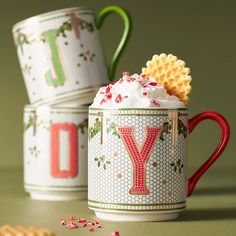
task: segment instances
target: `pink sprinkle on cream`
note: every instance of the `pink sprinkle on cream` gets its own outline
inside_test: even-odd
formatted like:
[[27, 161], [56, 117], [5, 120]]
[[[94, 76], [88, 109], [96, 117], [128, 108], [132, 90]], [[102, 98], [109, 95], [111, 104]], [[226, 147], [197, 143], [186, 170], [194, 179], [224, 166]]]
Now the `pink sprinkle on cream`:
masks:
[[106, 101], [107, 100], [103, 98], [100, 103], [100, 105], [104, 104]]
[[107, 86], [109, 87], [106, 87], [106, 93], [109, 93], [111, 89], [111, 86]]
[[113, 98], [112, 97], [112, 94], [110, 93], [109, 93], [105, 96], [109, 99]]
[[129, 72], [123, 72], [123, 76], [129, 76]]
[[157, 83], [155, 82], [151, 82], [149, 83], [148, 84], [148, 85], [153, 86], [157, 86]]
[[160, 107], [160, 104], [155, 100], [157, 99], [151, 99], [151, 103], [152, 103], [158, 107]]
[[118, 94], [115, 100], [116, 103], [120, 103], [122, 100], [121, 94]]

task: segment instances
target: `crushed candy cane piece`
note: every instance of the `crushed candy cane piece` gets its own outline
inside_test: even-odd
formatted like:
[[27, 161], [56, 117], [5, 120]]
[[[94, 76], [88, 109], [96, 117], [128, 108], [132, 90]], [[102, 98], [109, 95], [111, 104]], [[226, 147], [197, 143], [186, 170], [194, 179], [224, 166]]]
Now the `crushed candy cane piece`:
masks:
[[148, 85], [153, 86], [157, 86], [157, 82], [152, 82], [148, 83]]
[[109, 93], [111, 89], [111, 86], [107, 86], [109, 87], [106, 87], [106, 93]]
[[75, 220], [75, 216], [70, 216], [69, 219], [71, 221]]
[[100, 105], [104, 104], [106, 101], [107, 100], [103, 98], [100, 103]]
[[97, 228], [101, 228], [101, 224], [98, 220], [97, 222], [96, 220], [95, 225]]
[[112, 94], [110, 93], [109, 93], [105, 96], [109, 99], [113, 98], [112, 97]]
[[115, 100], [116, 103], [120, 103], [122, 100], [121, 94], [118, 94]]
[[152, 103], [157, 106], [159, 107], [161, 105], [155, 100], [157, 99], [151, 99], [151, 103]]
[[113, 232], [111, 232], [109, 236], [120, 236], [119, 232], [117, 231]]
[[76, 221], [79, 223], [85, 223], [86, 221], [86, 219], [85, 218], [81, 218]]
[[78, 228], [78, 226], [75, 222], [71, 222], [69, 223], [65, 226], [69, 229], [74, 229]]
[[147, 92], [143, 92], [143, 95], [146, 96], [147, 96]]
[[66, 225], [66, 221], [63, 219], [61, 219], [60, 222], [61, 225]]
[[[185, 106], [183, 102], [181, 102], [179, 98], [175, 96], [171, 96], [162, 84], [157, 81], [153, 78], [142, 75], [134, 74], [129, 76], [128, 72], [124, 72], [122, 77], [116, 82], [108, 85], [108, 86], [100, 88], [99, 92], [97, 94], [91, 107], [104, 108], [156, 108], [160, 107], [171, 108], [184, 108]], [[153, 102], [149, 102], [153, 99]], [[155, 102], [155, 98], [157, 102], [159, 103]]]
[[123, 72], [123, 76], [129, 76], [129, 72]]

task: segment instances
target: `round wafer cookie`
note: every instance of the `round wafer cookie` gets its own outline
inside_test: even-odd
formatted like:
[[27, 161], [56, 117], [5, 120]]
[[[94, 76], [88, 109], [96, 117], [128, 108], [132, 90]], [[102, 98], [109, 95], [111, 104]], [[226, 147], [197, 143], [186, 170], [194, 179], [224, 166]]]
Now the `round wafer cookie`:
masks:
[[175, 56], [171, 54], [167, 55], [163, 53], [159, 55], [154, 55], [151, 60], [146, 63], [146, 67], [142, 68], [142, 72], [147, 78], [151, 78], [151, 77], [156, 79], [157, 83], [162, 84], [166, 89], [169, 94], [177, 96], [180, 100], [186, 104], [188, 103], [189, 98], [188, 96], [192, 89], [190, 84], [192, 79], [190, 75], [190, 69], [185, 66], [185, 62], [182, 60], [180, 60]]

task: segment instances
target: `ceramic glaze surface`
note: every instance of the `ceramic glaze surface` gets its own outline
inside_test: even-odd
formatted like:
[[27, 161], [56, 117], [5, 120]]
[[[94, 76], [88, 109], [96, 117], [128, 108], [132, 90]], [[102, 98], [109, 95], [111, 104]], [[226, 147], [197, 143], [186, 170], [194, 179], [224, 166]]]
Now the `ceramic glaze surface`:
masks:
[[102, 109], [90, 108], [89, 113], [89, 126], [88, 175], [89, 193], [88, 191], [89, 207], [96, 212], [122, 212], [123, 214], [140, 213], [147, 214], [155, 212], [155, 214], [182, 211], [185, 207], [187, 187], [186, 161], [187, 159], [187, 109]]
[[66, 108], [57, 108], [41, 107], [37, 109], [25, 106], [24, 115], [24, 180], [25, 190], [37, 198], [41, 198], [51, 200], [75, 199], [80, 198], [80, 194], [85, 195], [87, 191], [87, 126], [88, 118], [87, 109], [83, 108], [79, 109]]
[[59, 10], [57, 14], [53, 13], [49, 13], [34, 17], [17, 24], [13, 29], [14, 38], [20, 63], [29, 97], [31, 103], [36, 103], [45, 99], [56, 98], [75, 91], [81, 91], [88, 88], [99, 86], [108, 82], [107, 74], [107, 70], [99, 38], [97, 29], [94, 22], [94, 13], [90, 10], [82, 10], [78, 8]]

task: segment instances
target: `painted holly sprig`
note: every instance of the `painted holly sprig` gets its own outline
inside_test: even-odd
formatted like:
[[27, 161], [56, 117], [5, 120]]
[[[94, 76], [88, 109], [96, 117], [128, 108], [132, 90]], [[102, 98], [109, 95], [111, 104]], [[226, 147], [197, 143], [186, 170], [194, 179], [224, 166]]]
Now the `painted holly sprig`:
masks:
[[178, 118], [178, 134], [182, 134], [186, 140], [187, 137], [187, 128], [184, 124], [180, 118]]
[[24, 125], [24, 129], [25, 131], [33, 125], [35, 121], [35, 118], [33, 116], [29, 116], [28, 123], [27, 121]]
[[19, 32], [15, 38], [14, 39], [16, 47], [20, 46], [21, 48], [23, 44], [30, 44], [30, 40], [29, 40], [27, 35], [23, 33]]
[[97, 119], [96, 117], [95, 122], [93, 126], [89, 128], [88, 133], [88, 139], [90, 140], [96, 135], [100, 132], [101, 132], [101, 122], [98, 117]]
[[85, 129], [88, 129], [88, 120], [86, 117], [86, 119], [77, 125], [78, 129], [80, 130], [81, 134], [84, 134], [85, 133]]
[[90, 52], [90, 50], [85, 51], [87, 52], [81, 53], [78, 55], [84, 59], [84, 61], [86, 61], [90, 60], [92, 63], [95, 57], [95, 54]]
[[[15, 43], [16, 47], [20, 47], [23, 53], [23, 45], [26, 44], [31, 44], [31, 43], [39, 40], [45, 42], [46, 42], [45, 38], [40, 35], [41, 36], [30, 37], [29, 39], [29, 36], [21, 32], [17, 32], [16, 36], [14, 38]], [[55, 29], [57, 38], [58, 37], [61, 36], [66, 37], [66, 31], [71, 31], [72, 29], [72, 25], [70, 20], [67, 21], [63, 22], [63, 23], [59, 28]], [[94, 28], [93, 23], [89, 22], [86, 21], [80, 18], [76, 17], [77, 23], [81, 30], [87, 29], [86, 30], [91, 33], [94, 32]]]
[[166, 139], [164, 137], [170, 133], [171, 128], [171, 124], [168, 122], [164, 122], [163, 125], [161, 133], [159, 137], [161, 141], [164, 141]]
[[111, 162], [105, 159], [107, 158], [103, 155], [100, 156], [93, 159], [97, 162], [97, 166], [100, 167], [102, 166], [105, 171], [107, 167], [107, 165], [111, 164]]
[[94, 32], [94, 28], [93, 24], [84, 20], [80, 18], [77, 18], [78, 25], [80, 26], [82, 30], [85, 29], [89, 31], [87, 32]]
[[29, 147], [29, 152], [30, 150], [31, 155], [37, 158], [40, 153], [40, 150], [38, 150], [36, 145], [35, 145], [31, 147]]
[[173, 168], [174, 172], [177, 172], [177, 170], [180, 175], [182, 172], [182, 170], [184, 166], [180, 159], [176, 160], [178, 161], [173, 162], [170, 164]]
[[[161, 141], [164, 141], [165, 140], [165, 136], [171, 133], [172, 126], [170, 122], [164, 122], [163, 124], [163, 128], [159, 137]], [[178, 135], [182, 134], [185, 139], [187, 138], [187, 128], [180, 118], [180, 114], [178, 114]]]
[[107, 134], [111, 134], [119, 138], [120, 140], [120, 136], [118, 132], [117, 131], [117, 127], [115, 123], [113, 122], [111, 123], [110, 123], [107, 129]]
[[69, 21], [67, 21], [63, 23], [58, 29], [56, 35], [57, 37], [61, 35], [64, 37], [66, 37], [66, 33], [64, 32], [69, 31], [71, 31], [72, 27], [71, 22]]

